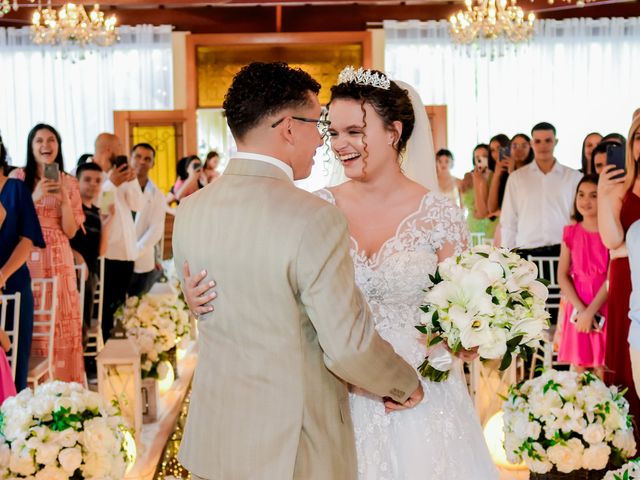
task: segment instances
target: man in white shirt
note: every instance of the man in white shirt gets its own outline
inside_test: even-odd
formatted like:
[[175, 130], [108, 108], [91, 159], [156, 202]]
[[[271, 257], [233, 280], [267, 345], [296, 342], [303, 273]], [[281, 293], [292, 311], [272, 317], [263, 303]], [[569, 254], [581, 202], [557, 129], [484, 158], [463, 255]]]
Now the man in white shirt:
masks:
[[138, 257], [136, 232], [132, 212], [141, 210], [144, 203], [144, 196], [134, 171], [126, 161], [121, 165], [114, 166], [114, 162], [122, 152], [122, 146], [119, 139], [114, 134], [102, 133], [96, 138], [95, 147], [94, 162], [100, 165], [105, 173], [105, 180], [102, 186], [101, 193], [103, 197], [108, 195], [113, 199], [115, 210], [105, 256], [105, 270], [102, 327], [103, 338], [105, 342], [110, 337], [110, 333], [114, 323], [113, 317], [116, 310], [125, 300], [128, 286], [133, 274], [134, 262]]
[[553, 155], [557, 142], [555, 126], [543, 121], [532, 128], [532, 146], [534, 153], [534, 161], [512, 173], [507, 181], [501, 217], [502, 245], [507, 248], [518, 248], [522, 256], [559, 256], [564, 225], [570, 224], [576, 188], [583, 174], [559, 163]]
[[156, 269], [155, 247], [161, 240], [164, 233], [165, 213], [165, 203], [164, 196], [158, 188], [149, 178], [149, 172], [154, 165], [155, 157], [155, 149], [147, 143], [139, 143], [132, 148], [130, 161], [144, 196], [144, 203], [142, 209], [135, 213], [135, 223], [138, 255], [135, 261], [133, 274], [128, 291], [129, 296], [139, 296], [149, 291], [154, 282], [160, 277], [161, 272]]

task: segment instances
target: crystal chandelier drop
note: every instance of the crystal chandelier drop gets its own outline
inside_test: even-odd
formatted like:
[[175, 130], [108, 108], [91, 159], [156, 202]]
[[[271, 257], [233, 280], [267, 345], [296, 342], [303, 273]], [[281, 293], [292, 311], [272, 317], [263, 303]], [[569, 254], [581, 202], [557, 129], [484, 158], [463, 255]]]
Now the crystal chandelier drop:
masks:
[[[15, 11], [18, 10], [18, 1], [16, 0], [0, 0], [0, 17], [2, 17], [7, 14], [11, 12], [11, 10]], [[30, 0], [31, 4], [32, 3], [36, 0]]]
[[450, 33], [454, 42], [461, 44], [470, 44], [479, 39], [492, 40], [503, 37], [515, 43], [527, 40], [532, 36], [535, 18], [534, 13], [529, 13], [526, 18], [522, 9], [516, 5], [516, 0], [474, 0], [465, 0], [466, 10], [460, 10], [457, 14], [450, 16]]
[[106, 19], [104, 13], [100, 11], [99, 5], [95, 5], [88, 15], [83, 6], [70, 3], [66, 3], [57, 12], [50, 5], [45, 9], [38, 8], [32, 17], [32, 38], [35, 44], [42, 44], [66, 46], [76, 46], [85, 47], [89, 45], [102, 46], [112, 45], [118, 39], [115, 27], [117, 19], [113, 14]]

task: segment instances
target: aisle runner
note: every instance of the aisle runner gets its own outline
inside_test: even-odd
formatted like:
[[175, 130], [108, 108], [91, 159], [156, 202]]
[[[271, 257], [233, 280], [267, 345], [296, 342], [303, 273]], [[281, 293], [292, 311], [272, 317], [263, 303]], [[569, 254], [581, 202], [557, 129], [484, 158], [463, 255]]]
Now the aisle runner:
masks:
[[179, 415], [173, 432], [170, 437], [163, 451], [162, 458], [153, 480], [167, 480], [190, 479], [191, 477], [189, 473], [180, 463], [177, 458], [178, 453], [185, 425], [189, 407], [191, 392], [191, 386], [190, 386]]

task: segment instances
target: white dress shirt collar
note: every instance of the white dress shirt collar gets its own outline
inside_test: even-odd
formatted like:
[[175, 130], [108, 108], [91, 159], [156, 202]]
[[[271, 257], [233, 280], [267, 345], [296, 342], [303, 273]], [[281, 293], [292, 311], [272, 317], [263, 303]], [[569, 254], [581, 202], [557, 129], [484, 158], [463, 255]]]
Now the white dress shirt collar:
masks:
[[542, 171], [537, 163], [534, 159], [529, 165], [532, 170], [546, 175], [549, 174], [561, 174], [566, 167], [559, 162], [555, 158], [551, 169], [546, 174]]
[[277, 158], [257, 153], [243, 152], [238, 151], [231, 157], [233, 158], [255, 160], [271, 164], [282, 170], [293, 183], [294, 180], [292, 167]]

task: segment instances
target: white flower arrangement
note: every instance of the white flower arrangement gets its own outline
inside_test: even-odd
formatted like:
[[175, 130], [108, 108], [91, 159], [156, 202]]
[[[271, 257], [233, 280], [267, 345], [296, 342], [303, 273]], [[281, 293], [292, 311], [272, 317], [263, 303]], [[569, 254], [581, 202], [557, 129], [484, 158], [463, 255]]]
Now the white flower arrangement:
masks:
[[626, 464], [621, 468], [617, 470], [608, 472], [605, 476], [603, 480], [640, 480], [640, 459], [636, 459], [631, 461]]
[[22, 390], [17, 396], [6, 399], [0, 410], [0, 479], [66, 480], [70, 479], [101, 480], [119, 480], [123, 478], [127, 466], [131, 459], [126, 451], [127, 437], [131, 433], [116, 408], [107, 404], [99, 395], [84, 388], [80, 384], [56, 381], [42, 384], [33, 392], [29, 389]]
[[619, 466], [636, 453], [636, 448], [627, 401], [616, 387], [608, 387], [591, 372], [581, 374], [567, 371], [548, 370], [540, 376], [511, 388], [508, 397], [503, 406], [504, 414], [505, 450], [508, 460], [513, 463], [524, 462], [532, 472], [543, 474], [555, 469], [560, 472], [566, 473], [576, 470], [602, 470], [610, 464]]
[[[508, 250], [484, 245], [479, 245], [457, 256], [448, 258], [440, 263], [435, 273], [431, 278], [433, 285], [425, 294], [420, 324], [416, 328], [427, 335], [430, 347], [444, 341], [452, 352], [457, 353], [462, 349], [471, 350], [476, 349], [482, 360], [502, 359], [500, 369], [505, 370], [509, 366], [514, 356], [527, 349], [537, 347], [548, 325], [549, 314], [545, 310], [545, 303], [548, 293], [546, 286], [537, 280], [538, 272], [535, 264]], [[434, 381], [443, 381], [449, 373], [427, 358], [419, 368], [422, 375]]]
[[173, 288], [171, 293], [161, 294], [147, 294], [141, 297], [129, 297], [125, 303], [116, 313], [116, 317], [120, 317], [128, 336], [136, 342], [141, 354], [141, 366], [143, 378], [151, 377], [160, 378], [158, 367], [161, 361], [168, 359], [168, 352], [180, 342], [183, 337], [189, 333], [190, 329], [189, 315], [186, 305], [177, 291]]

